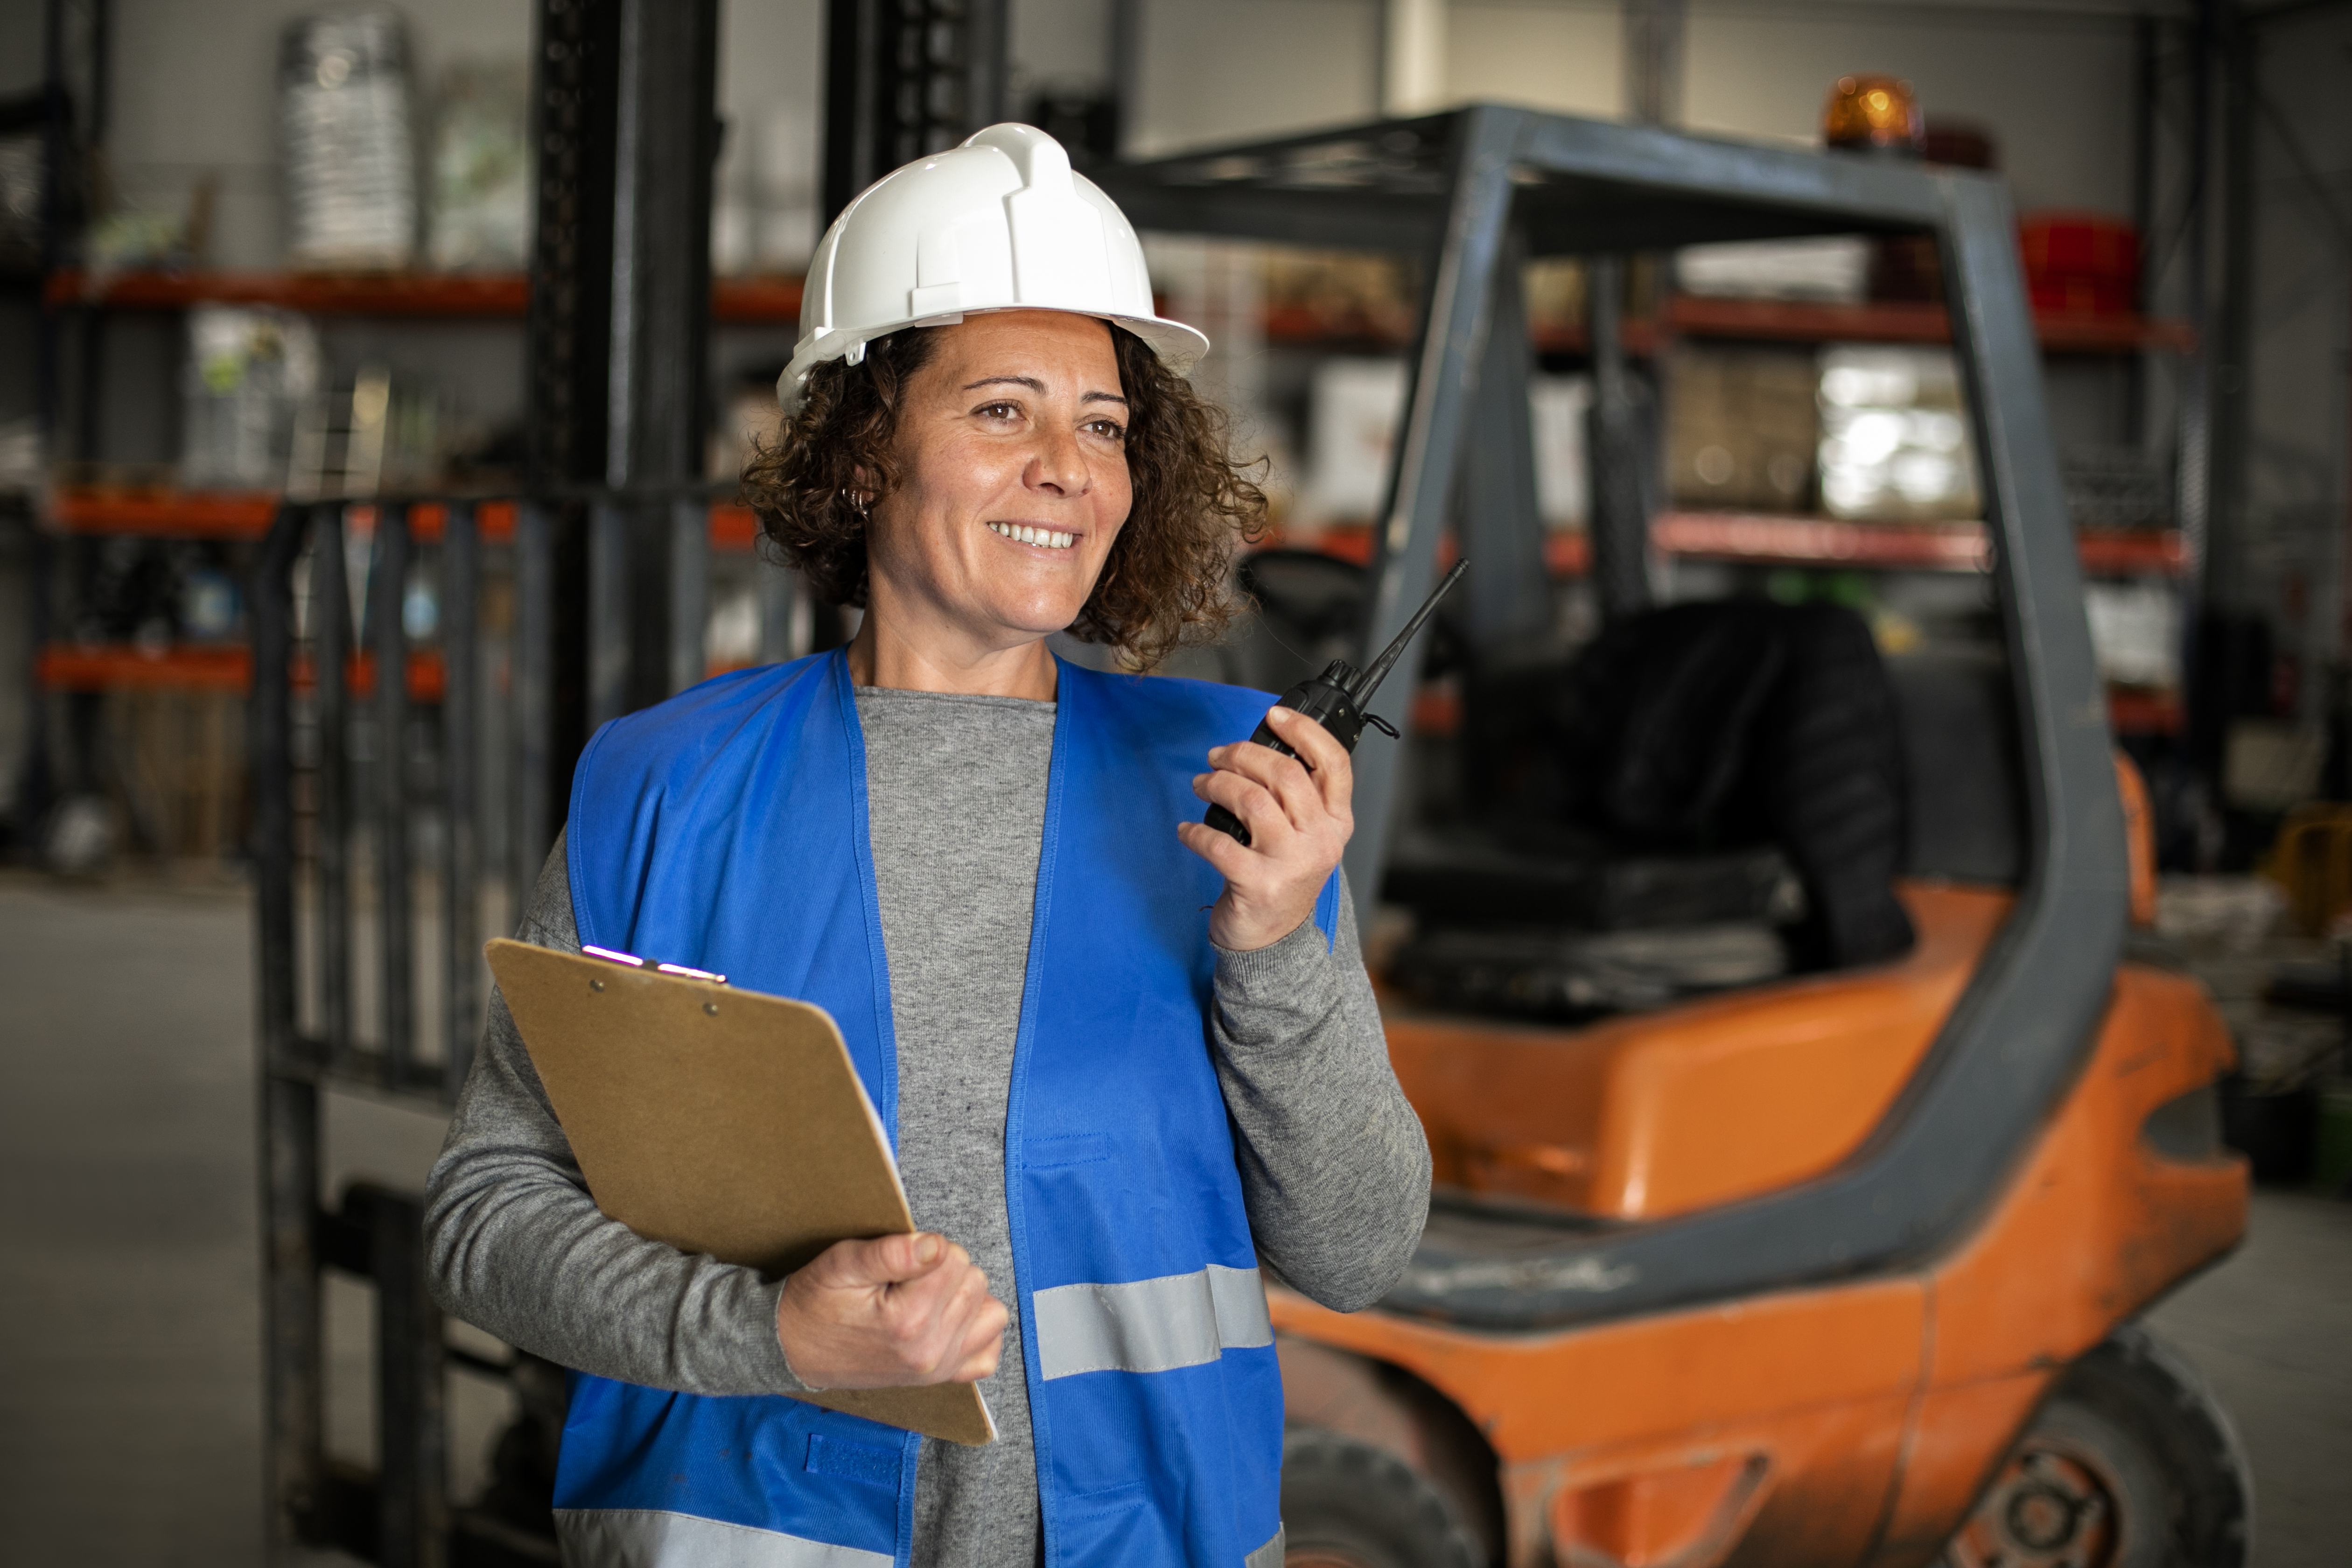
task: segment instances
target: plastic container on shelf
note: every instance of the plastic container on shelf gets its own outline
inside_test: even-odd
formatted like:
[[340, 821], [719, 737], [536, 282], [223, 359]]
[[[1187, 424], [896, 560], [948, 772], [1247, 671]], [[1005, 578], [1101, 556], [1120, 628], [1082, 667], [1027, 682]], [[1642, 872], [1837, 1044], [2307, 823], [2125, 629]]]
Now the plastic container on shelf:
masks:
[[282, 37], [278, 75], [278, 111], [286, 183], [289, 262], [299, 268], [341, 270], [397, 269], [410, 265], [415, 250], [418, 201], [407, 47], [400, 17], [387, 10], [310, 16], [289, 24]]
[[187, 319], [189, 352], [184, 374], [184, 432], [180, 482], [190, 489], [269, 489], [285, 484], [297, 411], [320, 388], [320, 350], [316, 331], [306, 317], [268, 307], [204, 305], [191, 310]]
[[529, 262], [532, 194], [528, 128], [530, 77], [522, 62], [461, 62], [446, 72], [436, 101], [433, 139], [432, 195], [427, 254], [434, 268], [447, 270], [520, 271]]

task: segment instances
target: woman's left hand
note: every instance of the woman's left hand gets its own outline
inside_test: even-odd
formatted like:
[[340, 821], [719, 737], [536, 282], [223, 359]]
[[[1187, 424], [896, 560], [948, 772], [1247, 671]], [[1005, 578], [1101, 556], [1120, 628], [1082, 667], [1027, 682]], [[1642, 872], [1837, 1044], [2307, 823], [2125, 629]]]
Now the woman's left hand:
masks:
[[1276, 707], [1267, 717], [1277, 736], [1299, 754], [1293, 758], [1248, 741], [1213, 749], [1207, 756], [1213, 771], [1194, 777], [1192, 790], [1202, 800], [1226, 807], [1248, 827], [1252, 842], [1248, 847], [1202, 822], [1185, 822], [1176, 829], [1181, 841], [1223, 874], [1227, 885], [1211, 912], [1210, 939], [1228, 950], [1251, 951], [1278, 942], [1308, 918], [1323, 887], [1339, 863], [1353, 829], [1351, 756], [1321, 724], [1293, 709]]

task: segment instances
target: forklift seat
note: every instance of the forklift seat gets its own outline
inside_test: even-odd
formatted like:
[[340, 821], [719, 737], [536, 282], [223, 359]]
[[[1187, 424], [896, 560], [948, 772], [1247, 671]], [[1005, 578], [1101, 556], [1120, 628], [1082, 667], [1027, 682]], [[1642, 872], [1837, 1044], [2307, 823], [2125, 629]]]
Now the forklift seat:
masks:
[[[1465, 689], [1465, 766], [1480, 816], [1466, 829], [1402, 836], [1382, 894], [1413, 910], [1421, 934], [1400, 953], [1395, 978], [1428, 1001], [1478, 1010], [1550, 1014], [1658, 1005], [1680, 994], [1769, 980], [1786, 969], [1829, 970], [1885, 962], [1910, 949], [1915, 934], [1894, 886], [1906, 857], [1911, 790], [1898, 693], [1862, 618], [1841, 607], [1725, 600], [1652, 610], [1614, 624], [1568, 665], [1474, 674]], [[1946, 708], [1966, 705], [1942, 684], [1928, 682]]]

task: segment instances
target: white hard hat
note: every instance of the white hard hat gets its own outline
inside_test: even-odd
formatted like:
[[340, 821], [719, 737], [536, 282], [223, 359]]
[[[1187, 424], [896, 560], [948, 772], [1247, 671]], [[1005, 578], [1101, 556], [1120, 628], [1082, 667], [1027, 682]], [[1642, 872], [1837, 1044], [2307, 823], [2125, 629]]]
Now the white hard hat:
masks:
[[1003, 123], [978, 132], [958, 147], [904, 165], [866, 189], [830, 226], [812, 258], [803, 295], [800, 340], [778, 385], [778, 402], [788, 415], [797, 406], [814, 366], [839, 357], [857, 364], [873, 340], [909, 327], [950, 324], [975, 312], [1017, 309], [1061, 310], [1100, 317], [1134, 332], [1179, 374], [1189, 370], [1209, 346], [1203, 333], [1157, 315], [1141, 247], [1122, 213], [1094, 184], [1073, 172], [1066, 150], [1050, 134], [1023, 124]]

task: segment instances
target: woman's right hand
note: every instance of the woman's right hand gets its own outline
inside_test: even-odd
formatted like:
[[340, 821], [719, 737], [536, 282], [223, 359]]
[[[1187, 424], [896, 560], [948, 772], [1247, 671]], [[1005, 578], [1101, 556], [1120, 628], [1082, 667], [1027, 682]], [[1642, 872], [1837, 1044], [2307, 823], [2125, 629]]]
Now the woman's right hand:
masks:
[[1009, 1312], [990, 1292], [986, 1277], [963, 1248], [933, 1233], [919, 1233], [838, 1242], [787, 1278], [776, 1311], [776, 1333], [791, 1368], [803, 1382], [814, 1389], [849, 1389], [979, 1382], [997, 1368]]

